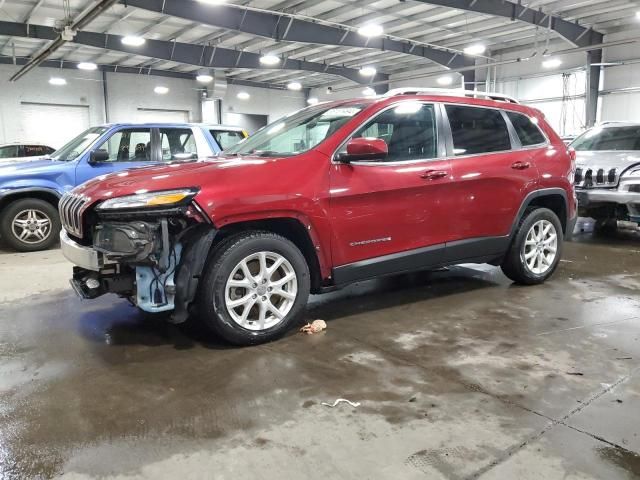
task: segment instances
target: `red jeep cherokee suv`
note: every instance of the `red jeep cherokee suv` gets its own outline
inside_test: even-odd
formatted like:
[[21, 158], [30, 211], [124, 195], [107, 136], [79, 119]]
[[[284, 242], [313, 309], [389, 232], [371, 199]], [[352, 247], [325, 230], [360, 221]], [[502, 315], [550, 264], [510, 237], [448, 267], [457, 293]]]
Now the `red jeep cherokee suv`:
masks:
[[216, 158], [139, 168], [94, 179], [69, 193], [60, 202], [62, 251], [75, 266], [71, 285], [82, 298], [94, 298], [109, 292], [121, 295], [146, 312], [171, 312], [172, 322], [181, 323], [193, 309], [219, 335], [233, 344], [254, 344], [277, 338], [299, 320], [310, 293], [319, 293], [348, 283], [396, 273], [462, 263], [498, 264], [509, 278], [521, 284], [540, 284], [554, 272], [560, 259], [564, 236], [571, 233], [577, 209], [572, 183], [574, 164], [566, 147], [539, 112], [502, 95], [471, 92], [440, 92], [404, 89], [393, 91], [381, 97], [326, 103], [312, 106], [275, 122]]

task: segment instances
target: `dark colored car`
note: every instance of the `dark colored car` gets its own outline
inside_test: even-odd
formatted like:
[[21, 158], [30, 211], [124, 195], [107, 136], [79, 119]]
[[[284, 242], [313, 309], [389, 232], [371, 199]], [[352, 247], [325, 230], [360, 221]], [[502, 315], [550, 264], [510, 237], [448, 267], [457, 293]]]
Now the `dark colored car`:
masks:
[[0, 164], [3, 162], [13, 161], [36, 157], [42, 157], [52, 153], [56, 150], [46, 145], [31, 143], [26, 144], [22, 143], [13, 143], [9, 144], [0, 145]]
[[284, 334], [301, 316], [310, 293], [321, 293], [352, 282], [386, 275], [461, 263], [488, 263], [501, 266], [507, 276], [520, 284], [539, 284], [555, 271], [561, 256], [564, 236], [572, 231], [577, 214], [573, 184], [574, 164], [566, 147], [537, 110], [517, 104], [507, 97], [490, 94], [488, 99], [415, 90], [399, 90], [382, 97], [319, 104], [279, 120], [212, 160], [135, 169], [91, 181], [63, 197], [60, 207], [64, 228], [61, 237], [64, 255], [75, 265], [72, 284], [80, 297], [93, 298], [109, 292], [125, 297], [146, 312], [171, 312], [172, 322], [184, 322], [194, 308], [210, 327], [229, 342], [242, 345], [266, 342]]

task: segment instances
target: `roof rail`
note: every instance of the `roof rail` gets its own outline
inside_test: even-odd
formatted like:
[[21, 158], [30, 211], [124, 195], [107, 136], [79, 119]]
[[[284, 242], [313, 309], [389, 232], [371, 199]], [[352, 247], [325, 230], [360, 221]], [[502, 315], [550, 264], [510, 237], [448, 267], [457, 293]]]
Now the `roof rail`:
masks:
[[390, 97], [402, 95], [427, 94], [450, 96], [464, 96], [478, 98], [487, 98], [493, 100], [502, 101], [517, 104], [521, 103], [511, 96], [495, 92], [486, 92], [471, 90], [432, 88], [406, 88], [399, 88], [390, 90], [383, 95], [385, 97]]

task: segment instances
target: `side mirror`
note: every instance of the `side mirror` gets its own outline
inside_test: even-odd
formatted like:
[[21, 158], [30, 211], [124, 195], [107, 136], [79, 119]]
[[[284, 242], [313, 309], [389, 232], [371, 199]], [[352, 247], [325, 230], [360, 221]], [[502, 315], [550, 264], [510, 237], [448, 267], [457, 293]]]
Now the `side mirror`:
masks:
[[381, 160], [387, 157], [388, 153], [388, 145], [384, 140], [376, 138], [352, 138], [347, 144], [346, 153], [341, 154], [339, 159], [341, 162], [348, 163], [352, 161], [363, 160]]
[[107, 150], [95, 150], [90, 153], [89, 162], [89, 164], [96, 164], [106, 162], [109, 160], [109, 154]]

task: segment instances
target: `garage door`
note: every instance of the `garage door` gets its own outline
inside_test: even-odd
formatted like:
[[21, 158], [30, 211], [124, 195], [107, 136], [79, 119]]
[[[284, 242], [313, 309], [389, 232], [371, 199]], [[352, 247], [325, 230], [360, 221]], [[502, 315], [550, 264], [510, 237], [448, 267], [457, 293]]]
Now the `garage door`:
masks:
[[136, 121], [142, 123], [185, 123], [189, 122], [189, 112], [185, 110], [174, 110], [152, 109], [144, 109], [138, 108]]
[[55, 148], [59, 148], [85, 130], [90, 127], [89, 106], [82, 106], [21, 102], [21, 130], [20, 141], [40, 142]]

